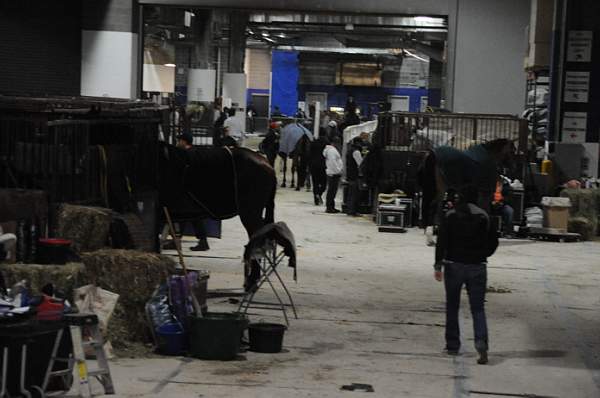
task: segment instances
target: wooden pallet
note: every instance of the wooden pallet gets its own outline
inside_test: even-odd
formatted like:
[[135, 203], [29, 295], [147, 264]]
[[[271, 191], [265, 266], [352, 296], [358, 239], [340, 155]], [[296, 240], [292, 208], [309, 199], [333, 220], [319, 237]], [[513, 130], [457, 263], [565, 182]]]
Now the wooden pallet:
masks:
[[569, 233], [563, 230], [556, 229], [550, 228], [532, 228], [528, 233], [528, 237], [531, 239], [544, 241], [561, 242], [577, 242], [581, 240], [581, 235], [577, 233]]

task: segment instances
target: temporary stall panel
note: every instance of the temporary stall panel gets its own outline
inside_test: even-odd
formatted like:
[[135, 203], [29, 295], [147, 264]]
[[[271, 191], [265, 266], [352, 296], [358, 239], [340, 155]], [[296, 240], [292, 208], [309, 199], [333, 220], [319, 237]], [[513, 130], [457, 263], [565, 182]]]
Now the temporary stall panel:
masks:
[[149, 92], [174, 93], [175, 77], [175, 68], [169, 66], [150, 64], [143, 64], [143, 91]]
[[216, 82], [216, 70], [208, 69], [188, 69], [188, 101], [205, 102], [212, 102], [215, 100]]
[[239, 122], [245, 132], [246, 120], [246, 90], [247, 78], [244, 73], [225, 73], [223, 77], [223, 98], [231, 99], [231, 106], [236, 109], [236, 113], [235, 117]]

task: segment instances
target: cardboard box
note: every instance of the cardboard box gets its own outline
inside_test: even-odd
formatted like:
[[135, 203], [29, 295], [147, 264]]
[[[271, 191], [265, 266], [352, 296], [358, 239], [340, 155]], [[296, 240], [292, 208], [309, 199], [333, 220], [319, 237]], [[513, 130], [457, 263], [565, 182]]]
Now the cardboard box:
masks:
[[566, 232], [568, 227], [569, 212], [569, 208], [561, 207], [544, 207], [544, 228], [551, 228], [559, 230]]
[[557, 197], [542, 197], [542, 203], [544, 210], [544, 228], [552, 228], [566, 232], [568, 227], [569, 211], [570, 211], [571, 203], [569, 198]]
[[530, 43], [537, 42], [550, 42], [552, 38], [552, 34], [554, 13], [554, 0], [531, 0], [531, 10], [529, 32], [529, 39]]
[[535, 42], [529, 44], [529, 53], [525, 60], [525, 65], [524, 65], [526, 69], [534, 69], [537, 67], [547, 67], [550, 65], [551, 55], [551, 42]]

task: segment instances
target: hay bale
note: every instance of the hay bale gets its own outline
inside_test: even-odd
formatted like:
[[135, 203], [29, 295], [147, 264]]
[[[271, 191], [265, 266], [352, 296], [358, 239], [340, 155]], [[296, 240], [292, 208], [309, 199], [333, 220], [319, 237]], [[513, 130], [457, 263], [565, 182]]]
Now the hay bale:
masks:
[[145, 316], [145, 305], [158, 285], [165, 281], [166, 277], [175, 272], [175, 262], [169, 257], [130, 250], [118, 250], [106, 249], [82, 254], [82, 260], [85, 265], [85, 275], [87, 283], [93, 283], [102, 288], [120, 295], [119, 301], [108, 327], [108, 333], [115, 348], [125, 345], [129, 342], [134, 341], [150, 342], [151, 338]]
[[86, 252], [98, 250], [105, 247], [107, 242], [109, 233], [112, 216], [112, 210], [98, 207], [79, 206], [67, 204], [62, 204], [59, 210], [57, 220], [56, 236], [62, 238], [68, 239], [73, 241], [73, 249], [79, 252]]
[[582, 217], [571, 217], [568, 221], [568, 231], [574, 233], [580, 234], [583, 240], [591, 240], [595, 237], [596, 233], [596, 225], [590, 220], [586, 218]]
[[64, 265], [48, 265], [26, 264], [4, 264], [0, 266], [0, 269], [6, 280], [8, 287], [23, 280], [27, 280], [27, 285], [33, 294], [40, 294], [42, 287], [49, 283], [54, 284], [60, 291], [64, 292], [67, 298], [73, 303], [73, 290], [85, 284], [84, 265], [81, 263], [71, 263]]
[[[570, 218], [576, 219], [573, 223], [569, 220], [569, 232], [581, 233], [584, 239], [588, 240], [597, 235], [599, 222], [600, 210], [600, 189], [566, 189], [561, 192], [561, 196], [570, 198], [572, 205], [570, 212]], [[585, 222], [581, 221], [585, 218]]]

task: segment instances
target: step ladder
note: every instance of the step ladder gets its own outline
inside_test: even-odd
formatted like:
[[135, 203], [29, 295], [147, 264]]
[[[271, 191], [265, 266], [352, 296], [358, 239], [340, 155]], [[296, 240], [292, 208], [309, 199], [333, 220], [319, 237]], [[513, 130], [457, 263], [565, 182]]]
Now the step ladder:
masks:
[[[92, 397], [90, 378], [96, 378], [104, 388], [104, 395], [115, 395], [114, 387], [104, 347], [104, 342], [99, 327], [98, 317], [94, 314], [67, 314], [64, 319], [68, 326], [70, 332], [73, 354], [71, 358], [54, 358], [54, 362], [68, 362], [67, 369], [48, 373], [45, 384], [46, 386], [49, 379], [56, 377], [60, 377], [64, 380], [69, 379], [72, 375], [74, 370], [79, 383], [79, 397], [87, 398]], [[85, 347], [92, 347], [96, 357], [98, 368], [93, 370], [89, 369], [85, 357]], [[86, 341], [83, 340], [83, 334], [84, 328], [89, 334], [92, 340]], [[55, 394], [50, 393], [45, 396], [55, 396]]]

